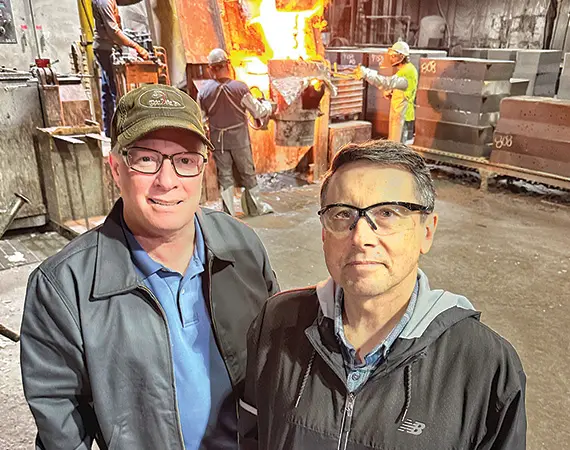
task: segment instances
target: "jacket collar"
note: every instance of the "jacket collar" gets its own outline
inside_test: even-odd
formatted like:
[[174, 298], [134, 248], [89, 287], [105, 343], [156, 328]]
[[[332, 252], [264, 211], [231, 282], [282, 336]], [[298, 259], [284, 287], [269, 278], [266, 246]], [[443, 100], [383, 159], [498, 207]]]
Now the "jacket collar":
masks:
[[[414, 355], [420, 352], [444, 332], [456, 323], [468, 317], [473, 317], [478, 320], [480, 313], [476, 312], [471, 303], [464, 297], [440, 290], [432, 290], [429, 285], [428, 279], [424, 272], [418, 269], [419, 292], [415, 309], [410, 320], [395, 343], [393, 349], [387, 358], [387, 364], [383, 367], [394, 367]], [[324, 282], [317, 285], [316, 290], [319, 306], [319, 312], [313, 326], [307, 329], [308, 335], [314, 346], [318, 344], [316, 337], [318, 332], [322, 335], [334, 334], [334, 299], [340, 287], [330, 278]]]
[[[123, 212], [123, 202], [120, 198], [115, 204], [105, 221], [98, 230], [93, 291], [93, 298], [102, 299], [128, 292], [136, 289], [140, 282], [133, 263], [125, 234], [121, 224], [121, 219]], [[218, 225], [210, 216], [210, 211], [199, 208], [197, 215], [203, 234], [206, 250], [206, 257], [208, 262], [211, 258], [210, 253], [215, 258], [234, 264], [235, 260]]]

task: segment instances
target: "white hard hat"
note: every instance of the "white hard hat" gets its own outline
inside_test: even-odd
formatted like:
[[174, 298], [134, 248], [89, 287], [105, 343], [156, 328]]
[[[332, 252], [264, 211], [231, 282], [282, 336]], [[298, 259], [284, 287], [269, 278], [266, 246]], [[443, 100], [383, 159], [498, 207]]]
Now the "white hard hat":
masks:
[[229, 59], [227, 54], [224, 50], [220, 48], [216, 48], [211, 51], [207, 57], [208, 63], [209, 65], [213, 65], [218, 64], [225, 62]]
[[402, 41], [398, 41], [392, 45], [393, 46], [388, 49], [408, 57], [410, 54], [410, 50], [409, 46], [406, 42]]

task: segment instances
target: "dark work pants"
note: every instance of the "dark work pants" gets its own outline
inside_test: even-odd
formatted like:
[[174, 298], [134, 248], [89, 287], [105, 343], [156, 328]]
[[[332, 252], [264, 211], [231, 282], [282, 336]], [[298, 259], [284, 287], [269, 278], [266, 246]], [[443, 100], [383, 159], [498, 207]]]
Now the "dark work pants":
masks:
[[217, 170], [218, 182], [222, 189], [226, 189], [230, 187], [234, 186], [233, 167], [234, 165], [240, 178], [241, 185], [247, 189], [251, 189], [257, 185], [252, 153], [250, 144], [246, 147], [231, 150], [225, 149], [222, 151], [217, 149], [212, 152], [216, 163]]
[[102, 114], [105, 136], [110, 137], [112, 119], [115, 107], [117, 92], [113, 71], [111, 55], [113, 51], [107, 50], [96, 49], [94, 52], [101, 70], [101, 92]]

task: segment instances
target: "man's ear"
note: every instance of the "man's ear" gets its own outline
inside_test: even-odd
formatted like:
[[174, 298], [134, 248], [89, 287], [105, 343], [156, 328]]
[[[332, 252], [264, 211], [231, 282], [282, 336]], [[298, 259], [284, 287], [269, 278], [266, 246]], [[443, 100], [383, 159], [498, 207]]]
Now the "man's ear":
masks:
[[423, 234], [420, 249], [420, 254], [427, 254], [431, 248], [433, 243], [434, 237], [438, 222], [438, 213], [430, 213], [421, 224]]
[[121, 190], [120, 179], [119, 168], [120, 162], [119, 155], [115, 154], [116, 153], [111, 152], [108, 157], [108, 161], [110, 166], [112, 175], [115, 183], [119, 190], [120, 191]]

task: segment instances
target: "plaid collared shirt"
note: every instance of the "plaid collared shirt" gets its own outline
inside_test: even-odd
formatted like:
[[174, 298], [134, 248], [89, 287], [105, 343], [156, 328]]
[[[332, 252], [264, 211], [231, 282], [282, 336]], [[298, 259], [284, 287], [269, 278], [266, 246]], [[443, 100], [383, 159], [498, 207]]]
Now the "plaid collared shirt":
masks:
[[392, 345], [408, 323], [415, 309], [419, 287], [417, 280], [406, 311], [399, 322], [382, 342], [364, 357], [364, 361], [360, 362], [355, 349], [347, 340], [344, 332], [343, 321], [343, 316], [344, 294], [342, 289], [338, 289], [335, 298], [334, 318], [335, 326], [335, 334], [340, 345], [345, 367], [347, 374], [347, 387], [349, 392], [353, 392], [366, 383], [369, 378], [374, 371], [385, 359]]

